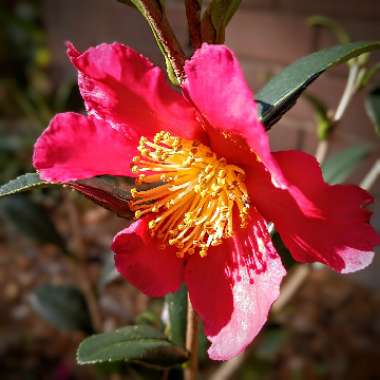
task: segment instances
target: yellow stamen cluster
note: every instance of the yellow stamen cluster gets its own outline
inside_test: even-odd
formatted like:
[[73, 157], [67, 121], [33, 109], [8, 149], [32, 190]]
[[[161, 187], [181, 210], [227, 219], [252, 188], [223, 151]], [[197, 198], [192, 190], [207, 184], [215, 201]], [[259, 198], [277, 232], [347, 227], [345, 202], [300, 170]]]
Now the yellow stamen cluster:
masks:
[[168, 245], [177, 247], [177, 257], [183, 257], [186, 253], [191, 255], [197, 252], [204, 258], [209, 247], [221, 244], [222, 240], [232, 236], [234, 227], [233, 221], [234, 207], [239, 215], [241, 229], [246, 227], [248, 215], [249, 201], [246, 187], [244, 182], [245, 174], [242, 169], [234, 165], [227, 164], [225, 158], [219, 158], [206, 146], [196, 141], [192, 141], [173, 136], [169, 133], [161, 131], [155, 135], [152, 142], [145, 137], [141, 137], [138, 150], [141, 154], [133, 158], [132, 172], [138, 174], [136, 185], [159, 183], [159, 186], [146, 190], [132, 189], [132, 200], [130, 205], [137, 219], [151, 212], [157, 216], [149, 222], [149, 228], [151, 235], [162, 242], [161, 247], [164, 248]]

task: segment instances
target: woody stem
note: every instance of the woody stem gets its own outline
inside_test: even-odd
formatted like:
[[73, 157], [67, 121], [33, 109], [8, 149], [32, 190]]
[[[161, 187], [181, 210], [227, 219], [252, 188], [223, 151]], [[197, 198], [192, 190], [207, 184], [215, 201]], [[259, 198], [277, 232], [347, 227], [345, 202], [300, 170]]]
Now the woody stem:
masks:
[[189, 33], [192, 47], [193, 49], [197, 49], [201, 46], [202, 42], [201, 29], [201, 5], [199, 0], [185, 0], [186, 14], [188, 22]]
[[184, 372], [184, 380], [196, 380], [198, 376], [198, 339], [199, 319], [192, 306], [189, 298], [188, 300], [187, 320], [186, 343], [186, 349], [190, 352], [190, 357], [186, 368]]

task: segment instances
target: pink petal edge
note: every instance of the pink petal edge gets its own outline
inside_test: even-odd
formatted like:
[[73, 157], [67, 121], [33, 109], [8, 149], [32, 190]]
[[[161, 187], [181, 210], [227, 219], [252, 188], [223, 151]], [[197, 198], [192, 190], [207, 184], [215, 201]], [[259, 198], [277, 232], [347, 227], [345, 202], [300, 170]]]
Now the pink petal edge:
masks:
[[123, 131], [128, 135], [132, 129], [138, 134], [151, 139], [157, 131], [166, 130], [180, 137], [205, 139], [196, 117], [196, 111], [185, 99], [168, 84], [166, 76], [160, 68], [156, 67], [146, 58], [131, 48], [119, 43], [103, 44], [90, 48], [81, 54], [71, 43], [67, 42], [67, 53], [72, 63], [78, 70], [78, 84], [87, 109], [88, 113], [107, 121], [115, 128]]
[[53, 182], [67, 182], [99, 175], [130, 175], [130, 160], [135, 154], [139, 136], [127, 136], [115, 130], [105, 122], [89, 116], [69, 112], [56, 115], [51, 121], [48, 127], [37, 140], [34, 147], [33, 160], [33, 165], [43, 179]]
[[121, 231], [114, 237], [112, 249], [115, 253], [115, 262], [117, 270], [133, 285], [150, 297], [161, 297], [170, 292], [176, 291], [182, 283], [184, 268], [184, 260], [176, 258], [174, 249], [166, 250], [159, 249], [159, 244], [150, 237], [148, 229], [148, 218], [142, 218], [132, 224], [127, 228]]
[[191, 59], [186, 62], [185, 67], [186, 79], [182, 85], [184, 92], [197, 108], [206, 121], [204, 125], [210, 140], [211, 147], [218, 155], [226, 158], [229, 162], [245, 166], [249, 166], [257, 160], [262, 161], [271, 174], [273, 183], [278, 188], [287, 188], [287, 182], [276, 162], [271, 155], [268, 136], [262, 124], [258, 118], [256, 106], [253, 95], [246, 82], [239, 63], [232, 51], [223, 45], [209, 45], [205, 43], [197, 50]]

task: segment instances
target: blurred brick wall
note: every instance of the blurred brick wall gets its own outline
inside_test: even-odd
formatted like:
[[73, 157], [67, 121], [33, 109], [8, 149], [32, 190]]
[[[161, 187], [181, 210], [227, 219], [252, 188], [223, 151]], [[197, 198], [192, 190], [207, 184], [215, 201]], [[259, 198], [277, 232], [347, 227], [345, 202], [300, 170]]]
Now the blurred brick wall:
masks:
[[[307, 1], [303, 0], [243, 0], [242, 7], [233, 19], [227, 31], [227, 44], [235, 50], [241, 61], [252, 90], [257, 91], [262, 87], [269, 75], [276, 73], [285, 65], [304, 55], [336, 43], [327, 31], [310, 29], [304, 22], [309, 15], [320, 14], [334, 17], [343, 24], [352, 35], [353, 40], [380, 39], [380, 0], [348, 0], [344, 1], [334, 0]], [[45, 18], [49, 33], [49, 41], [54, 53], [54, 62], [59, 73], [73, 73], [65, 57], [63, 41], [71, 39], [81, 50], [101, 42], [124, 41], [148, 56], [156, 63], [162, 65], [161, 56], [145, 23], [137, 12], [113, 0], [45, 0]], [[307, 103], [301, 99], [271, 134], [273, 149], [283, 149], [300, 148], [314, 153], [316, 143], [312, 113]], [[333, 150], [361, 141], [374, 141], [376, 137], [362, 106], [363, 98], [359, 96], [352, 104], [334, 138]], [[335, 107], [344, 87], [347, 68], [343, 65], [325, 74], [310, 87], [310, 91], [324, 99], [330, 107]], [[183, 45], [188, 45], [186, 25], [182, 0], [168, 0], [167, 2], [172, 23]], [[380, 60], [380, 54], [374, 55]]]
[[[380, 40], [380, 0], [320, 0], [316, 1], [298, 0], [243, 0], [242, 6], [232, 21], [227, 31], [227, 44], [236, 51], [241, 61], [252, 90], [257, 91], [263, 86], [269, 75], [276, 73], [285, 65], [316, 50], [335, 44], [334, 38], [325, 30], [313, 30], [306, 26], [305, 19], [309, 16], [318, 14], [333, 17], [340, 22], [352, 36], [353, 40]], [[64, 40], [71, 40], [81, 49], [103, 42], [121, 41], [135, 48], [159, 65], [164, 64], [148, 28], [138, 13], [114, 0], [45, 0], [44, 14], [57, 77], [75, 74], [65, 57]], [[302, 149], [314, 154], [317, 143], [315, 136], [312, 112], [307, 104], [301, 99], [297, 104], [270, 133], [273, 150], [286, 149]], [[377, 148], [373, 155], [355, 173], [352, 180], [359, 181], [379, 154], [379, 140], [376, 136], [363, 108], [363, 95], [354, 100], [335, 134], [331, 148], [333, 152], [345, 147], [362, 142], [373, 142]], [[325, 74], [310, 87], [310, 92], [321, 97], [332, 108], [336, 107], [344, 87], [347, 70], [345, 64]], [[188, 46], [186, 23], [183, 6], [183, 0], [167, 0], [170, 18], [182, 44]], [[376, 224], [380, 231], [380, 205], [377, 201], [376, 210]], [[380, 179], [371, 191], [380, 199]], [[367, 278], [372, 276], [380, 288], [380, 277], [376, 271], [372, 274], [367, 272]], [[375, 53], [373, 59], [380, 60], [380, 53]]]

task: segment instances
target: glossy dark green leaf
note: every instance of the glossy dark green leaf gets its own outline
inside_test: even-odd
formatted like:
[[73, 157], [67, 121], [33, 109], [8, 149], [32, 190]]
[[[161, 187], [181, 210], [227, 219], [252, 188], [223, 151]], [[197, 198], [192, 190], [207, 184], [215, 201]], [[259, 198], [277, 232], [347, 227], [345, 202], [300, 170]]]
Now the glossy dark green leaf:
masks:
[[380, 87], [376, 87], [368, 94], [366, 99], [365, 102], [365, 106], [367, 113], [375, 128], [376, 133], [380, 136]]
[[51, 184], [41, 179], [40, 178], [37, 173], [27, 173], [16, 178], [1, 186], [0, 187], [0, 197], [2, 197], [30, 190], [43, 187], [51, 186]]
[[223, 43], [225, 39], [225, 30], [229, 22], [233, 16], [240, 6], [241, 0], [212, 0], [209, 5], [204, 14], [202, 18], [202, 36], [204, 40], [210, 43]]
[[325, 181], [331, 184], [338, 184], [344, 182], [353, 172], [357, 167], [370, 153], [373, 148], [370, 144], [364, 144], [362, 145], [357, 145], [343, 150], [336, 154], [330, 158], [323, 164], [322, 169]]
[[0, 211], [3, 216], [15, 226], [18, 230], [37, 242], [45, 244], [48, 243], [56, 245], [62, 248], [65, 253], [67, 253], [64, 240], [57, 230], [48, 212], [40, 205], [24, 194], [18, 194], [7, 198], [1, 199], [0, 204]]
[[186, 329], [187, 319], [187, 289], [185, 285], [182, 285], [178, 291], [174, 293], [169, 293], [166, 297], [166, 301], [168, 304], [169, 313], [170, 331], [169, 335], [171, 340], [177, 344], [181, 346], [185, 346]]
[[167, 338], [161, 331], [146, 325], [137, 325], [122, 328], [113, 332], [94, 335], [81, 342], [77, 352], [77, 360], [78, 364], [91, 364], [124, 360], [125, 361], [132, 361], [147, 365], [161, 367], [169, 367], [179, 365], [187, 360], [188, 356], [185, 350], [171, 342]]
[[140, 314], [136, 317], [136, 324], [141, 325], [146, 325], [151, 326], [160, 330], [163, 330], [164, 327], [161, 319], [157, 314], [150, 310], [146, 310]]
[[31, 298], [31, 304], [34, 310], [44, 319], [60, 330], [65, 331], [79, 330], [88, 333], [94, 332], [93, 331], [87, 306], [84, 298], [80, 290], [73, 286], [59, 286], [46, 284], [35, 289]]
[[259, 116], [268, 129], [280, 119], [282, 115], [292, 108], [303, 91], [326, 70], [340, 63], [345, 62], [364, 53], [380, 48], [380, 42], [356, 42], [335, 46], [331, 48], [324, 49], [302, 58], [287, 67], [277, 75], [272, 78], [268, 83], [257, 95], [257, 102], [259, 106]]

